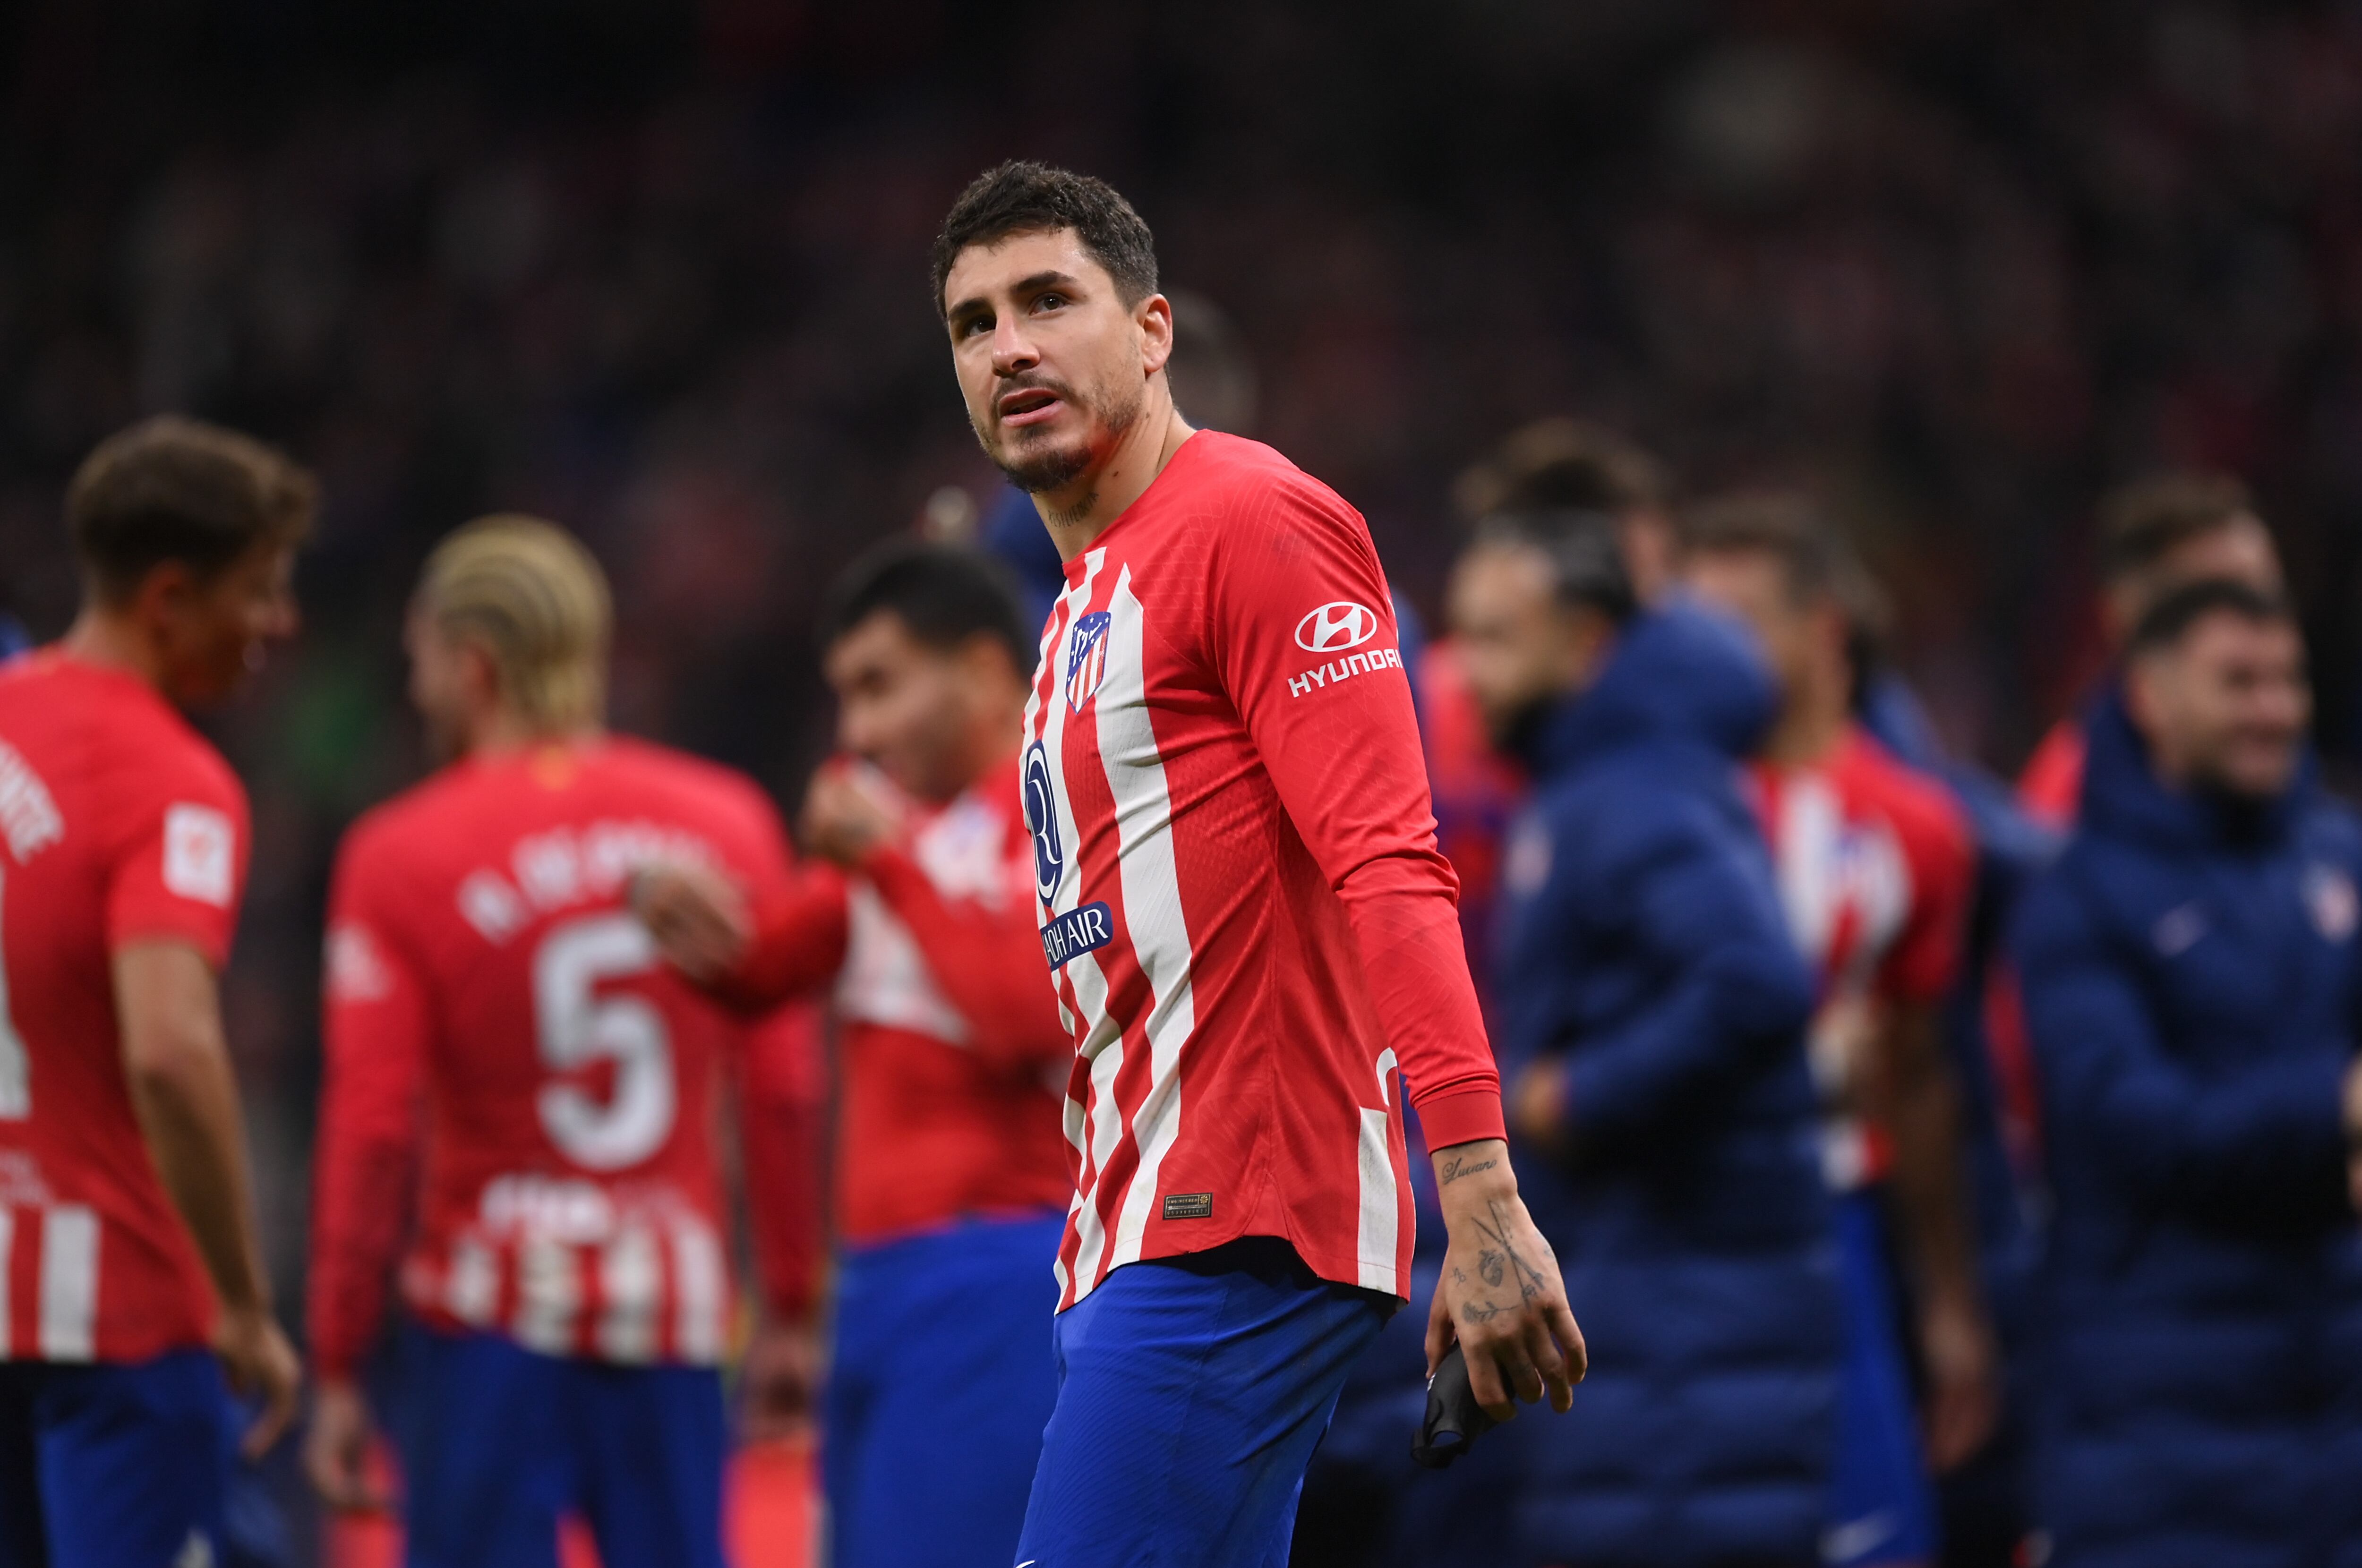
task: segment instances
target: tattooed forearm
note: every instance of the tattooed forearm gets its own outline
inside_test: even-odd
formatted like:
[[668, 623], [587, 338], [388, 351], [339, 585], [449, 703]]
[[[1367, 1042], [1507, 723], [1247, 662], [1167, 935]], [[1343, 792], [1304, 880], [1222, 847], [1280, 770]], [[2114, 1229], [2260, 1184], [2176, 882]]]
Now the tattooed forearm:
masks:
[[1439, 1185], [1448, 1186], [1462, 1177], [1495, 1168], [1498, 1162], [1491, 1158], [1476, 1161], [1463, 1155], [1451, 1155], [1447, 1158], [1440, 1173]]

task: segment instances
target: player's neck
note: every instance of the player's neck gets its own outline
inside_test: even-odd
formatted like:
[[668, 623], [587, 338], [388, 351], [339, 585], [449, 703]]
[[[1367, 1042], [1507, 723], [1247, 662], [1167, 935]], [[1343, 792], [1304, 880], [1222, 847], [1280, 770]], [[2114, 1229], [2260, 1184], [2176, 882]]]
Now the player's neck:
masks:
[[161, 652], [143, 629], [128, 618], [95, 605], [85, 605], [59, 644], [69, 656], [82, 663], [132, 677], [159, 692], [165, 691], [166, 665]]
[[503, 709], [493, 709], [470, 722], [462, 755], [472, 760], [490, 761], [545, 748], [575, 746], [596, 741], [604, 734], [602, 725], [592, 723], [559, 729], [535, 723]]
[[1195, 433], [1167, 395], [1155, 395], [1148, 411], [1120, 436], [1106, 458], [1058, 491], [1036, 493], [1033, 501], [1063, 560], [1072, 561], [1144, 493], [1183, 444]]
[[1785, 767], [1810, 767], [1827, 762], [1838, 753], [1848, 731], [1850, 714], [1843, 693], [1807, 692], [1786, 704], [1765, 743], [1764, 754], [1768, 760]]

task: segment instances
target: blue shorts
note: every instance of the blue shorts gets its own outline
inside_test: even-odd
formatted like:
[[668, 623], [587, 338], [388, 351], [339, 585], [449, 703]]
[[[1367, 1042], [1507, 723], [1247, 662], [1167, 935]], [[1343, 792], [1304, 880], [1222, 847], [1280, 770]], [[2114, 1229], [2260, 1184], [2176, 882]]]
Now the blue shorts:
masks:
[[1019, 1219], [967, 1220], [946, 1230], [844, 1252], [840, 1259], [834, 1309], [834, 1344], [824, 1404], [822, 1458], [833, 1568], [1006, 1568], [1013, 1558], [1043, 1436], [1057, 1390], [1050, 1339], [1058, 1294], [1054, 1267], [1065, 1216], [1054, 1212]]
[[1156, 1562], [1198, 1568], [1286, 1568], [1304, 1471], [1331, 1416], [1350, 1368], [1395, 1309], [1394, 1298], [1317, 1279], [1284, 1241], [1251, 1237], [1208, 1252], [1122, 1266], [1057, 1320], [1054, 1339], [1060, 1386], [1015, 1558], [1048, 1568], [1126, 1568]]
[[1843, 1357], [1829, 1524], [1825, 1539], [1824, 1561], [1834, 1568], [1931, 1562], [1938, 1556], [1933, 1487], [1926, 1469], [1904, 1348], [1897, 1331], [1896, 1309], [1879, 1199], [1873, 1191], [1841, 1193], [1833, 1203], [1843, 1297]]
[[209, 1351], [191, 1348], [133, 1364], [0, 1362], [0, 1568], [151, 1568], [182, 1561], [213, 1562], [224, 1554], [224, 1504], [237, 1434], [219, 1364]]
[[622, 1366], [546, 1356], [489, 1333], [452, 1335], [411, 1326], [403, 1333], [396, 1371], [398, 1394], [390, 1421], [403, 1465], [408, 1564], [421, 1568], [557, 1568], [558, 1520], [578, 1514], [594, 1537], [603, 1568], [722, 1568], [722, 1485], [727, 1442], [719, 1374], [710, 1367]]

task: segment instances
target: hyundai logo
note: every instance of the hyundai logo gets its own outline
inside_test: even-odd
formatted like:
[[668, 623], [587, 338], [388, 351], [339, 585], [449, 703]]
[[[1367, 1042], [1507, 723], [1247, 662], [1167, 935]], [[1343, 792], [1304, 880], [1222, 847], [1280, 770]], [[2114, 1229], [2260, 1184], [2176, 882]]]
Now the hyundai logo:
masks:
[[1378, 631], [1379, 620], [1367, 607], [1354, 602], [1333, 602], [1321, 606], [1306, 615], [1296, 627], [1295, 640], [1305, 651], [1326, 653], [1352, 648], [1371, 639]]

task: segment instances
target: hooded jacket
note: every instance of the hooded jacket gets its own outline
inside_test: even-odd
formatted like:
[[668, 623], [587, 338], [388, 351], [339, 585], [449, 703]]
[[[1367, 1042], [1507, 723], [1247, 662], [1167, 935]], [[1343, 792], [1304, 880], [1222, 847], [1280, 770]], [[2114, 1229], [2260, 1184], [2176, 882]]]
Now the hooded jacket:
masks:
[[1537, 790], [1504, 856], [1507, 897], [1498, 981], [1506, 1081], [1540, 1056], [1564, 1058], [1569, 1100], [1559, 1149], [1524, 1152], [1518, 1165], [1529, 1207], [1557, 1251], [1593, 1362], [1571, 1419], [1519, 1423], [1529, 1468], [1518, 1513], [1529, 1558], [1600, 1567], [1817, 1562], [1839, 1344], [1830, 1221], [1816, 1154], [1816, 1105], [1802, 1046], [1813, 987], [1784, 925], [1758, 821], [1740, 792], [1738, 763], [1772, 714], [1772, 688], [1742, 632], [1701, 609], [1679, 606], [1639, 616], [1620, 635], [1597, 681], [1543, 718], [1527, 747]]
[[2362, 1020], [2356, 933], [2362, 834], [2305, 773], [2281, 799], [2237, 808], [2160, 783], [2119, 700], [2095, 711], [2077, 836], [2023, 907], [2012, 938], [2043, 1094], [2046, 1151], [2056, 1209], [2043, 1264], [2036, 1499], [2060, 1568], [2286, 1567], [2362, 1563], [2362, 1234], [2345, 1192], [2339, 1089]]

